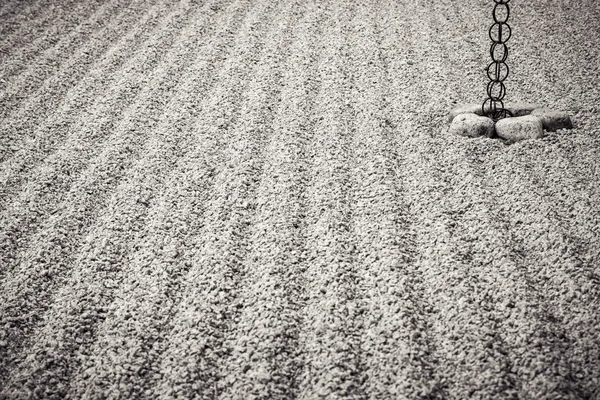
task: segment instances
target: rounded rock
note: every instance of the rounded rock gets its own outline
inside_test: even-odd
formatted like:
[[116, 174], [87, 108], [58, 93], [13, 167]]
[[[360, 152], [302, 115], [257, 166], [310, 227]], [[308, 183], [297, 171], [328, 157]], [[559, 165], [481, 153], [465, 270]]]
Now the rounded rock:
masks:
[[516, 102], [518, 103], [510, 103], [506, 105], [506, 109], [508, 109], [513, 115], [513, 117], [518, 117], [522, 116], [529, 115], [536, 109], [540, 108], [540, 106], [535, 104], [527, 103], [522, 103]]
[[537, 117], [541, 120], [542, 124], [544, 130], [551, 132], [555, 132], [559, 129], [572, 129], [573, 125], [570, 117], [568, 113], [560, 111], [540, 108], [535, 110], [530, 114]]
[[544, 136], [544, 134], [541, 120], [537, 117], [532, 115], [525, 116], [506, 118], [500, 120], [496, 122], [495, 127], [496, 134], [501, 138], [513, 142], [529, 139], [537, 139]]
[[463, 136], [472, 137], [477, 137], [481, 136], [492, 137], [494, 134], [494, 124], [493, 120], [487, 117], [480, 116], [473, 113], [458, 114], [453, 120], [448, 131], [451, 133]]
[[482, 114], [482, 104], [464, 104], [456, 107], [452, 109], [449, 113], [447, 118], [448, 122], [452, 122], [456, 116], [464, 114], [475, 114], [481, 116]]

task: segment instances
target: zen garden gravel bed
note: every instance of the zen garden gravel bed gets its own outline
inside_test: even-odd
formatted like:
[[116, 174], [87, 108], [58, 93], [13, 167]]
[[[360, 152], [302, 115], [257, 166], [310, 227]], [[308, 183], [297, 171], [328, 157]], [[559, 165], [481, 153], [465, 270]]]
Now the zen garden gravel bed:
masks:
[[510, 76], [506, 79], [507, 103], [534, 104], [568, 114], [573, 129], [543, 129], [536, 139], [518, 140], [463, 136], [452, 131], [449, 111], [465, 104], [481, 105], [485, 97], [492, 1], [394, 0], [109, 0], [5, 0], [0, 7], [0, 399], [600, 399], [600, 113], [599, 105], [600, 3], [593, 1], [511, 0]]

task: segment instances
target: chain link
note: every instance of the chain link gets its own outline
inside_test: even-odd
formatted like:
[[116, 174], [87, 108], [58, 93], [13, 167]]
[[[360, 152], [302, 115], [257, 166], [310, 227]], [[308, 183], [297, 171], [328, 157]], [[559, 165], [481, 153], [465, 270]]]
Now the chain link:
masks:
[[490, 80], [487, 86], [487, 93], [488, 97], [482, 105], [482, 113], [496, 121], [505, 117], [514, 116], [511, 112], [505, 108], [503, 100], [506, 93], [506, 88], [503, 82], [508, 76], [509, 72], [509, 68], [506, 62], [508, 55], [508, 48], [506, 43], [511, 37], [511, 29], [507, 22], [510, 16], [509, 0], [494, 0], [495, 4], [492, 15], [493, 15], [494, 24], [489, 28], [489, 36], [492, 42], [490, 49], [490, 53], [492, 61], [486, 69], [487, 75]]

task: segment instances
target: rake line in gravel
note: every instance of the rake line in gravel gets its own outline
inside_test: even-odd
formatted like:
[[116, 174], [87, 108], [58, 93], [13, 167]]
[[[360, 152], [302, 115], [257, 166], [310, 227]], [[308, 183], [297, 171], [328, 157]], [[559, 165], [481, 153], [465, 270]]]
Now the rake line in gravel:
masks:
[[[499, 315], [493, 332], [508, 321], [514, 328], [508, 329], [508, 335], [504, 337], [505, 347], [502, 351], [507, 353], [506, 362], [504, 366], [504, 379], [499, 378], [498, 370], [490, 377], [500, 387], [508, 388], [512, 386], [512, 393], [529, 392], [530, 395], [539, 396], [539, 390], [533, 390], [529, 387], [517, 387], [511, 379], [511, 373], [527, 373], [527, 368], [535, 368], [532, 373], [540, 374], [539, 381], [549, 389], [553, 384], [549, 380], [554, 380], [558, 389], [570, 391], [564, 387], [569, 387], [570, 383], [549, 373], [553, 365], [564, 365], [563, 363], [547, 359], [547, 352], [543, 348], [537, 349], [533, 343], [537, 342], [536, 336], [544, 334], [539, 330], [546, 325], [541, 318], [543, 311], [534, 309], [532, 314], [514, 316], [508, 308], [503, 308], [502, 303], [509, 303], [514, 300], [521, 299], [529, 304], [539, 303], [538, 297], [544, 295], [535, 288], [544, 286], [537, 276], [540, 272], [540, 260], [534, 260], [529, 257], [525, 240], [510, 234], [511, 230], [507, 223], [515, 218], [502, 213], [493, 213], [490, 205], [496, 202], [480, 200], [478, 204], [473, 204], [469, 208], [476, 208], [480, 205], [484, 205], [484, 211], [477, 213], [489, 219], [485, 226], [491, 227], [492, 237], [507, 238], [507, 243], [513, 243], [513, 247], [502, 254], [495, 256], [491, 263], [493, 271], [502, 271], [509, 274], [501, 279], [492, 280], [492, 282], [500, 282], [508, 279], [513, 284], [506, 284], [505, 287], [519, 287], [519, 290], [511, 289], [515, 294], [508, 293], [504, 295], [493, 294], [490, 299], [483, 302], [489, 302]], [[502, 196], [494, 195], [480, 189], [484, 180], [476, 171], [481, 170], [481, 166], [474, 166], [473, 170], [475, 179], [471, 181], [460, 190], [469, 190], [481, 193], [473, 197], [479, 199], [502, 199]], [[475, 149], [466, 147], [464, 152], [458, 152], [454, 163], [449, 161], [449, 165], [459, 166], [470, 162], [469, 154], [476, 154]], [[449, 185], [457, 182], [465, 182], [466, 176], [460, 176], [448, 181]], [[530, 272], [526, 275], [521, 272], [524, 262]], [[508, 260], [508, 263], [496, 267], [497, 260]], [[464, 226], [467, 222], [459, 219], [454, 226]], [[536, 197], [527, 192], [533, 202], [537, 201]], [[494, 274], [485, 273], [485, 277], [489, 280]], [[490, 396], [490, 392], [483, 392], [482, 397]], [[500, 338], [494, 336], [496, 340], [495, 349]], [[461, 247], [460, 242], [451, 247]], [[524, 349], [530, 355], [522, 355]], [[537, 360], [527, 364], [525, 360]], [[451, 170], [446, 172], [452, 174], [457, 172]], [[494, 305], [496, 297], [499, 305]], [[470, 250], [464, 254], [470, 256]], [[497, 360], [499, 356], [495, 355], [493, 359]], [[475, 371], [481, 368], [473, 367]], [[475, 386], [475, 381], [469, 385]], [[475, 253], [482, 251], [475, 249]], [[468, 240], [467, 234], [464, 240]], [[496, 396], [500, 392], [494, 392]]]
[[[22, 59], [33, 60], [32, 54], [37, 54], [47, 49], [47, 45], [52, 46], [55, 38], [80, 25], [83, 20], [73, 18], [73, 13], [77, 8], [77, 0], [67, 0], [54, 7], [43, 4], [36, 4], [33, 15], [21, 10], [14, 15], [21, 20], [12, 22], [1, 16], [0, 20], [4, 21], [5, 26], [15, 25], [17, 29], [13, 29], [8, 33], [0, 32], [0, 48], [5, 48], [0, 61], [4, 61], [0, 79], [9, 80], [15, 74], [4, 71], [10, 60], [10, 65], [20, 64], [13, 62], [17, 53], [22, 67], [31, 66]], [[79, 5], [83, 10], [94, 12], [96, 8], [87, 9], [91, 2], [83, 6]], [[87, 17], [75, 12], [77, 16], [83, 18]], [[98, 8], [102, 2], [97, 2]]]
[[[34, 54], [34, 60], [16, 58], [7, 60], [4, 75], [9, 84], [1, 93], [0, 100], [5, 106], [1, 111], [0, 118], [15, 122], [22, 118], [35, 107], [31, 104], [23, 104], [22, 99], [29, 101], [37, 101], [35, 111], [40, 112], [42, 95], [46, 94], [46, 99], [57, 100], [47, 96], [49, 82], [65, 87], [69, 87], [68, 82], [73, 79], [73, 70], [87, 65], [82, 62], [82, 58], [93, 59], [93, 55], [86, 46], [102, 43], [105, 38], [110, 45], [114, 42], [109, 36], [109, 27], [121, 24], [130, 25], [134, 19], [126, 20], [127, 15], [131, 17], [131, 9], [119, 7], [118, 0], [113, 0], [104, 4], [94, 11], [92, 15], [88, 17], [55, 43], [50, 43], [50, 47], [43, 49], [42, 54]], [[68, 58], [65, 64], [56, 59], [70, 52], [76, 47], [79, 51], [77, 56]], [[44, 38], [39, 37], [30, 43], [30, 47], [36, 47]], [[84, 46], [78, 42], [83, 34], [84, 38]], [[108, 25], [103, 25], [102, 21], [110, 21]], [[21, 51], [22, 56], [28, 54]], [[5, 161], [3, 155], [0, 161]], [[100, 30], [95, 29], [100, 26]]]
[[316, 102], [319, 106], [317, 116], [311, 185], [307, 189], [307, 198], [314, 199], [307, 204], [306, 216], [307, 222], [305, 245], [307, 251], [306, 270], [302, 275], [305, 297], [302, 315], [302, 324], [298, 330], [299, 353], [304, 364], [296, 379], [298, 386], [298, 398], [312, 398], [316, 395], [327, 396], [337, 387], [341, 395], [363, 393], [362, 383], [365, 379], [363, 364], [359, 351], [360, 337], [364, 331], [364, 302], [360, 295], [361, 284], [354, 252], [356, 239], [352, 219], [355, 200], [353, 190], [354, 180], [352, 176], [356, 162], [352, 150], [356, 132], [353, 122], [356, 111], [352, 102], [353, 73], [345, 68], [349, 60], [348, 55], [352, 31], [349, 24], [355, 8], [346, 3], [337, 2], [327, 25], [326, 35], [338, 39], [328, 45], [321, 60], [325, 67], [320, 67], [322, 84]]
[[[219, 228], [221, 216], [225, 215], [218, 202], [214, 200], [206, 213], [208, 221], [199, 237], [202, 243], [194, 246], [201, 249], [194, 257], [193, 265], [188, 274], [188, 279], [195, 284], [186, 284], [184, 293], [174, 312], [170, 333], [171, 345], [165, 349], [161, 369], [165, 371], [166, 379], [176, 384], [164, 385], [165, 381], [160, 382], [159, 393], [168, 398], [176, 394], [189, 396], [193, 393], [213, 393], [218, 398], [222, 389], [217, 383], [222, 377], [222, 365], [226, 365], [227, 353], [210, 351], [228, 346], [223, 342], [234, 327], [240, 311], [236, 306], [239, 300], [238, 293], [232, 288], [245, 286], [247, 268], [244, 264], [247, 259], [247, 230], [256, 212], [253, 206], [246, 218], [243, 211], [233, 205], [229, 212], [234, 215], [223, 228]], [[236, 126], [233, 131], [241, 135], [228, 150], [230, 156], [226, 158], [242, 168], [241, 182], [228, 189], [227, 181], [236, 181], [236, 175], [229, 177], [223, 171], [224, 184], [214, 184], [219, 189], [218, 198], [227, 197], [226, 203], [232, 201], [237, 203], [242, 198], [253, 204], [257, 188], [261, 180], [268, 137], [271, 131], [270, 125], [280, 92], [278, 63], [284, 58], [277, 56], [290, 44], [288, 26], [298, 4], [290, 1], [283, 10], [272, 11], [277, 17], [270, 27], [272, 40], [267, 43], [260, 59], [255, 62], [257, 68], [249, 85], [243, 92], [255, 95], [246, 99]], [[247, 139], [243, 134], [249, 132], [253, 135], [252, 143], [244, 143]], [[173, 359], [182, 358], [188, 361], [172, 364]], [[252, 103], [265, 104], [257, 110]], [[244, 166], [250, 170], [244, 173]], [[225, 361], [214, 358], [223, 357]]]
[[[156, 77], [154, 83], [164, 81], [167, 76], [164, 70], [158, 68], [149, 73], [142, 65], [147, 68], [152, 66], [151, 62], [166, 62], [165, 53], [157, 53], [161, 55], [157, 57], [153, 49], [154, 59], [142, 51], [122, 66], [123, 70], [119, 74], [120, 80], [114, 83], [111, 88], [116, 92], [114, 97], [131, 96], [130, 101], [123, 101], [119, 102], [124, 106], [123, 114], [115, 113], [113, 105], [116, 99], [105, 99], [104, 103], [95, 103], [93, 109], [93, 115], [88, 118], [80, 118], [77, 122], [77, 135], [69, 137], [66, 143], [54, 153], [47, 158], [31, 175], [36, 176], [39, 180], [29, 181], [29, 185], [17, 193], [17, 202], [11, 200], [10, 203], [17, 204], [16, 211], [9, 220], [13, 221], [13, 226], [6, 227], [9, 239], [20, 237], [18, 233], [26, 232], [29, 237], [33, 237], [40, 225], [31, 225], [31, 221], [24, 221], [18, 218], [20, 205], [33, 198], [38, 201], [30, 202], [30, 207], [44, 207], [41, 214], [47, 218], [62, 199], [62, 194], [72, 184], [72, 180], [63, 178], [63, 182], [55, 182], [60, 177], [67, 176], [74, 179], [82, 168], [88, 168], [87, 163], [90, 159], [95, 160], [104, 155], [103, 151], [115, 148], [112, 138], [117, 137], [118, 129], [126, 122], [132, 123], [130, 119], [121, 120], [116, 123], [117, 118], [125, 116], [131, 118], [135, 110], [140, 110], [144, 106], [149, 106], [146, 102], [160, 86], [154, 86], [152, 90], [139, 86], [135, 86], [132, 91], [127, 84], [132, 75], [142, 77], [149, 83], [154, 73], [163, 73], [162, 78]], [[174, 36], [170, 42], [168, 36], [160, 41], [161, 36], [155, 35], [154, 39], [148, 43], [169, 47], [175, 40]], [[106, 119], [100, 127], [89, 124], [89, 121], [101, 120], [103, 115], [110, 115], [112, 110], [113, 119]], [[170, 13], [165, 20], [163, 28], [168, 27], [167, 21], [171, 23], [170, 19], [174, 14]], [[58, 167], [48, 169], [48, 164], [52, 165], [56, 159], [59, 163]], [[103, 136], [105, 130], [116, 129], [116, 131]], [[38, 194], [45, 201], [39, 201], [32, 193]], [[189, 23], [191, 16], [189, 12], [184, 22]], [[157, 104], [165, 104], [163, 99], [156, 99]], [[10, 214], [11, 208], [7, 208], [2, 214]], [[43, 190], [44, 187], [48, 188], [53, 187], [54, 191]], [[131, 142], [124, 141], [123, 146], [131, 145]], [[0, 277], [9, 272], [7, 267]], [[93, 150], [86, 152], [82, 151], [87, 147]], [[37, 215], [38, 223], [44, 222]], [[193, 33], [188, 30], [188, 39]], [[6, 189], [3, 195], [8, 195]], [[12, 250], [6, 253], [13, 254]], [[146, 96], [139, 97], [141, 93]], [[97, 164], [93, 162], [92, 167]]]
[[[378, 214], [357, 216], [358, 232], [362, 232], [358, 253], [363, 264], [371, 264], [364, 271], [364, 281], [367, 288], [370, 307], [368, 313], [375, 322], [369, 321], [373, 333], [365, 337], [362, 347], [374, 349], [366, 365], [371, 374], [391, 383], [386, 388], [369, 379], [365, 383], [367, 393], [385, 398], [404, 393], [407, 397], [420, 396], [431, 398], [444, 397], [444, 381], [435, 370], [440, 355], [430, 332], [433, 324], [430, 305], [423, 284], [423, 273], [418, 267], [418, 254], [415, 227], [413, 221], [415, 199], [410, 197], [411, 183], [420, 181], [423, 174], [419, 161], [402, 158], [397, 150], [403, 146], [397, 132], [416, 132], [419, 128], [404, 125], [400, 131], [396, 121], [402, 118], [402, 114], [395, 114], [391, 102], [395, 95], [388, 84], [406, 73], [393, 72], [390, 60], [405, 49], [406, 44], [394, 37], [394, 24], [387, 20], [400, 13], [386, 11], [384, 2], [377, 2], [376, 6], [382, 15], [369, 15], [366, 3], [362, 3], [361, 14], [355, 18], [365, 37], [355, 48], [350, 65], [358, 66], [354, 75], [360, 77], [357, 88], [366, 92], [373, 85], [379, 89], [377, 98], [360, 97], [364, 102], [356, 107], [359, 111], [356, 120], [364, 137], [360, 142], [376, 144], [365, 149], [361, 158], [377, 172], [373, 177], [357, 177], [357, 182], [369, 182], [372, 186], [365, 187], [363, 198], [368, 199], [368, 192], [381, 199], [377, 207], [360, 207], [361, 210], [377, 210]], [[372, 250], [367, 245], [374, 241], [391, 250], [375, 260], [371, 259]], [[376, 232], [368, 232], [373, 220], [381, 221]], [[377, 334], [379, 329], [389, 334]], [[357, 171], [369, 170], [365, 166]]]
[[[10, 157], [4, 160], [0, 166], [2, 172], [1, 177], [4, 188], [2, 195], [2, 205], [7, 204], [6, 197], [14, 194], [25, 177], [18, 174], [35, 167], [42, 160], [47, 161], [47, 157], [55, 152], [60, 145], [74, 146], [69, 142], [65, 143], [60, 142], [75, 122], [73, 116], [73, 111], [82, 106], [94, 107], [96, 113], [100, 105], [111, 106], [106, 104], [108, 99], [102, 96], [88, 96], [86, 90], [78, 84], [70, 91], [81, 90], [71, 97], [68, 92], [59, 105], [59, 111], [38, 125], [34, 125], [36, 120], [31, 121], [23, 115], [23, 121], [35, 130], [34, 136], [23, 135], [23, 130], [28, 131], [28, 127], [21, 125], [13, 125], [9, 124], [5, 138], [10, 141], [16, 138], [25, 142], [25, 146], [12, 154], [4, 154]], [[91, 81], [105, 90], [112, 88], [99, 81], [100, 75], [99, 71], [105, 71], [100, 66], [110, 70], [106, 64], [110, 60], [117, 63], [115, 67], [119, 68], [119, 62], [125, 62], [124, 57], [118, 58], [119, 53], [114, 54], [118, 47], [132, 38], [125, 35], [109, 49], [107, 56], [94, 64], [97, 68], [96, 76], [92, 75]], [[69, 82], [69, 78], [59, 75], [54, 82], [61, 91], [66, 81]], [[52, 85], [47, 90], [46, 96], [57, 95], [51, 90]], [[64, 70], [63, 74], [73, 75], [73, 71]], [[39, 116], [44, 117], [44, 113], [37, 110]], [[97, 121], [90, 118], [87, 122]], [[7, 149], [11, 147], [7, 145], [3, 148]], [[89, 75], [89, 70], [86, 70], [86, 75]], [[33, 105], [41, 106], [39, 102]], [[87, 86], [88, 90], [95, 90]], [[112, 59], [113, 55], [117, 60]], [[147, 20], [143, 18], [141, 22]], [[118, 88], [123, 92], [123, 88]], [[90, 99], [93, 103], [89, 104]], [[50, 132], [54, 133], [51, 137]]]
[[[164, 314], [166, 314], [165, 318], [161, 323], [160, 329], [166, 329], [167, 333], [172, 328], [171, 317], [173, 309], [177, 308], [178, 304], [181, 300], [178, 294], [184, 290], [190, 283], [184, 284], [175, 281], [176, 291], [164, 294], [165, 296], [169, 296], [169, 304], [168, 309], [170, 310]], [[151, 363], [151, 359], [160, 359], [165, 347], [161, 344], [169, 342], [161, 340], [159, 346], [153, 346], [153, 350], [150, 358], [142, 362], [145, 364]], [[189, 163], [195, 162], [193, 161], [202, 156], [204, 152], [197, 148], [193, 153], [189, 155], [189, 160], [186, 155], [185, 163], [182, 163], [182, 168], [189, 168]], [[181, 260], [178, 262], [188, 265], [177, 272], [178, 277], [180, 280], [184, 279], [189, 272], [188, 271], [191, 267], [190, 257], [186, 256], [186, 261]], [[225, 78], [231, 75], [230, 67], [235, 64], [229, 62], [227, 66], [221, 71], [221, 79]], [[215, 232], [221, 232], [221, 235], [227, 236], [233, 234], [231, 233], [236, 230], [235, 226], [231, 231], [225, 227], [223, 229], [215, 227]], [[165, 283], [154, 281], [151, 279], [144, 284], [149, 287], [159, 285], [160, 287], [169, 286], [169, 282]], [[211, 107], [219, 107], [223, 101], [217, 99], [223, 96], [223, 93], [215, 100], [212, 96], [208, 97], [210, 100]], [[207, 387], [212, 390], [212, 387], [210, 383], [205, 382], [205, 379], [199, 379], [193, 384], [203, 387]], [[189, 240], [194, 240], [195, 237], [203, 237], [202, 233], [206, 229], [202, 223], [199, 227], [200, 232], [194, 233]], [[217, 186], [220, 187], [220, 185], [214, 183], [214, 179], [220, 178], [230, 180], [229, 176], [219, 173], [218, 177], [213, 177], [211, 187]], [[252, 53], [253, 48], [251, 46], [240, 44], [240, 48], [246, 48], [246, 58]], [[215, 215], [216, 210], [209, 211], [203, 210], [202, 213], [206, 219], [211, 215]], [[143, 331], [154, 331], [157, 327], [152, 325], [150, 326], [139, 327]], [[245, 34], [248, 34], [247, 29], [257, 20], [254, 18], [248, 19], [248, 24], [246, 24], [246, 29]], [[206, 130], [213, 134], [217, 132], [211, 132], [215, 129], [210, 129], [211, 121], [206, 122], [206, 127], [200, 130]], [[177, 180], [177, 176], [182, 173], [181, 169], [177, 168], [177, 171], [171, 176]], [[160, 382], [155, 382], [155, 378], [150, 380], [149, 385], [153, 387]], [[125, 307], [129, 309], [137, 307], [137, 306], [129, 304]], [[231, 95], [232, 98], [238, 100], [239, 96], [235, 95]], [[229, 160], [229, 158], [220, 155], [216, 158], [225, 158]], [[174, 189], [170, 194], [174, 194], [177, 192], [177, 188]], [[143, 340], [151, 341], [151, 337], [146, 337]], [[243, 91], [244, 85], [241, 85], [238, 90]], [[196, 244], [192, 247], [203, 247], [199, 244]], [[218, 87], [224, 86], [222, 81]], [[241, 145], [240, 148], [244, 148], [248, 146]], [[169, 394], [164, 392], [163, 396], [167, 396]], [[167, 281], [173, 281], [172, 279], [166, 278]], [[210, 192], [210, 189], [206, 188], [206, 192]], [[247, 65], [252, 65], [252, 62], [248, 62]], [[214, 125], [216, 121], [212, 121], [212, 125]], [[127, 362], [137, 361], [135, 360], [129, 360]], [[202, 321], [208, 320], [205, 317]], [[162, 331], [157, 334], [162, 335]], [[233, 120], [229, 122], [234, 124]], [[221, 219], [216, 216], [217, 220]], [[234, 142], [239, 144], [237, 140]], [[223, 160], [219, 160], [219, 162], [223, 162]], [[171, 184], [167, 185], [171, 187]], [[225, 191], [229, 193], [229, 190]], [[217, 213], [221, 215], [221, 212]], [[229, 117], [233, 118], [233, 116]]]
[[[163, 126], [167, 126], [170, 122], [166, 120], [164, 121], [162, 121]], [[199, 65], [204, 66], [210, 66], [212, 67], [211, 63], [203, 64], [200, 63]], [[184, 87], [185, 89], [185, 86]]]
[[[557, 49], [555, 61], [539, 65], [549, 79], [533, 83], [523, 78], [512, 93], [525, 99], [544, 92], [551, 104], [581, 106], [576, 129], [508, 147], [494, 141], [449, 137], [441, 117], [451, 102], [480, 94], [475, 74], [455, 67], [476, 68], [476, 49], [465, 44], [473, 26], [487, 27], [489, 13], [439, 1], [315, 2], [276, 2], [242, 0], [209, 16], [213, 29], [196, 44], [188, 26], [185, 40], [174, 39], [153, 20], [94, 73], [80, 68], [64, 92], [55, 82], [47, 86], [61, 97], [69, 92], [86, 101], [83, 110], [68, 109], [25, 112], [30, 121], [54, 118], [39, 134], [42, 148], [22, 165], [39, 166], [37, 175], [10, 170], [23, 182], [5, 189], [12, 193], [2, 215], [2, 258], [12, 269], [0, 279], [0, 370], [13, 374], [0, 377], [0, 396], [169, 398], [198, 396], [207, 398], [376, 397], [478, 398], [549, 397], [584, 398], [598, 395], [597, 331], [599, 239], [597, 121], [591, 102], [598, 91], [581, 78], [593, 76], [583, 65], [597, 53], [597, 32], [584, 33], [600, 8], [588, 1], [570, 6], [545, 0], [523, 5], [523, 30], [514, 56], [526, 67], [559, 44], [574, 47]], [[161, 31], [164, 35], [154, 41], [183, 60], [187, 68], [147, 53], [139, 69], [119, 69], [138, 44]], [[549, 32], [544, 17], [564, 28], [560, 38], [531, 44], [535, 35]], [[28, 339], [7, 351], [6, 328]], [[110, 98], [97, 109], [75, 90]], [[168, 28], [184, 31], [182, 14]], [[160, 16], [184, 6], [164, 5]], [[100, 80], [124, 73], [104, 88]], [[67, 149], [75, 144], [83, 159]], [[140, 74], [151, 65], [152, 76]]]
[[[300, 223], [307, 207], [303, 193], [309, 179], [306, 153], [313, 142], [316, 119], [314, 106], [320, 102], [310, 100], [311, 88], [316, 92], [319, 86], [314, 72], [318, 69], [315, 63], [322, 56], [309, 50], [320, 41], [322, 27], [329, 25], [320, 4], [309, 3], [290, 34], [293, 40], [288, 38], [284, 53], [279, 98], [265, 151], [267, 156], [260, 178], [256, 196], [260, 201], [250, 226], [248, 234], [253, 245], [245, 258], [245, 275], [236, 305], [241, 311], [234, 313], [235, 325], [227, 329], [225, 342], [220, 346], [233, 349], [222, 361], [218, 369], [220, 380], [215, 392], [217, 398], [244, 398], [254, 380], [263, 380], [262, 388], [251, 392], [259, 396], [275, 398], [294, 395], [298, 390], [299, 362], [298, 336], [304, 321], [299, 313], [302, 308], [305, 276], [303, 268], [289, 262], [291, 257], [304, 265], [306, 242]], [[315, 25], [320, 28], [314, 30], [307, 28]], [[299, 195], [289, 195], [290, 191]]]
[[[448, 144], [442, 143], [438, 144], [434, 144], [433, 147], [446, 148], [448, 148]], [[465, 156], [466, 158], [468, 152], [473, 152], [472, 148], [471, 150], [465, 149], [464, 152], [459, 153], [462, 154], [464, 158]], [[426, 168], [426, 167], [423, 169], [428, 169], [435, 170], [435, 164], [431, 162], [430, 167]], [[421, 145], [416, 148], [432, 148], [432, 146]], [[429, 128], [433, 131], [437, 130], [437, 126]], [[491, 165], [492, 163], [491, 161], [486, 164]], [[456, 225], [461, 227], [461, 224]], [[440, 159], [445, 159], [442, 157], [440, 157]], [[476, 185], [474, 185], [474, 187], [479, 187]], [[504, 165], [508, 166], [509, 165], [503, 164]], [[429, 124], [432, 125], [432, 123]], [[450, 152], [447, 153], [450, 154]], [[460, 179], [457, 180], [460, 181]], [[478, 197], [481, 198], [481, 196]], [[446, 81], [448, 80], [447, 78]]]
[[[98, 154], [95, 154], [93, 158], [90, 157], [92, 161], [84, 172], [74, 178], [74, 182], [67, 181], [66, 184], [79, 183], [92, 176], [95, 176], [93, 172], [97, 165], [99, 160], [103, 160], [106, 161], [110, 152], [114, 150], [115, 146], [115, 143], [111, 143], [110, 139], [115, 138], [121, 139], [124, 132], [131, 133], [131, 129], [139, 129], [138, 120], [131, 119], [131, 115], [133, 115], [135, 111], [143, 110], [144, 106], [148, 106], [147, 101], [150, 100], [154, 101], [159, 106], [164, 107], [167, 103], [164, 102], [165, 98], [164, 97], [160, 100], [156, 99], [156, 90], [168, 88], [165, 86], [160, 86], [142, 89], [133, 103], [129, 105], [129, 107], [125, 113], [128, 117], [120, 121], [120, 122], [115, 128], [117, 129], [107, 139], [103, 146], [94, 146], [98, 149]], [[135, 137], [126, 136], [127, 140], [122, 140], [117, 147], [123, 147], [127, 156], [131, 158], [130, 164], [133, 164], [133, 161], [137, 159], [136, 154], [140, 154], [139, 149], [137, 153], [131, 154], [131, 149], [127, 147], [135, 143], [130, 140], [135, 139]], [[158, 82], [163, 82], [167, 80], [169, 71], [162, 68], [160, 63], [153, 72], [159, 74], [159, 75], [153, 77], [155, 83]], [[44, 201], [40, 199], [33, 203], [42, 203], [47, 209], [47, 217], [51, 217], [48, 213], [57, 206], [57, 205], [48, 198], [41, 197]], [[29, 236], [34, 236], [36, 226], [31, 226], [27, 225], [25, 229], [10, 232], [10, 236], [16, 235], [19, 231], [20, 233], [27, 232]], [[166, 57], [163, 57], [161, 63], [165, 64], [169, 58], [169, 54], [176, 55], [178, 51], [185, 50], [185, 46], [179, 46], [170, 50]], [[71, 190], [70, 195], [74, 198], [80, 195], [81, 188], [76, 188], [76, 191], [72, 187]], [[56, 195], [56, 202], [60, 201], [60, 204], [68, 204], [68, 199], [63, 199]], [[56, 157], [56, 158], [63, 161], [63, 164], [69, 164], [70, 159], [64, 162], [64, 156]], [[24, 201], [32, 196], [23, 194], [23, 201]], [[173, 63], [167, 64], [171, 68], [176, 68], [177, 66]], [[189, 35], [187, 40], [191, 42], [191, 31], [187, 31]], [[84, 166], [88, 165], [84, 156], [84, 162], [80, 162]], [[122, 167], [124, 173], [120, 176], [125, 176], [127, 171]], [[149, 116], [157, 110], [148, 111]], [[112, 186], [116, 186], [119, 180], [117, 179]], [[97, 183], [92, 180], [90, 185], [94, 185]], [[16, 227], [23, 225], [21, 220], [21, 224], [15, 224]], [[190, 58], [187, 65], [189, 65], [192, 61]], [[70, 155], [75, 158], [76, 153]], [[59, 204], [57, 208], [61, 209], [62, 208]], [[65, 186], [65, 190], [70, 187]], [[83, 192], [88, 192], [84, 188]], [[108, 109], [103, 111], [104, 112], [108, 112]], [[180, 87], [183, 86], [179, 82]], [[74, 165], [70, 165], [72, 169]], [[57, 175], [61, 175], [60, 171]], [[42, 229], [38, 225], [37, 228]], [[7, 220], [12, 219], [7, 217]], [[96, 203], [98, 199], [96, 196]], [[21, 275], [20, 273], [14, 275]], [[116, 86], [122, 86], [121, 84]], [[15, 215], [12, 216], [14, 219]]]

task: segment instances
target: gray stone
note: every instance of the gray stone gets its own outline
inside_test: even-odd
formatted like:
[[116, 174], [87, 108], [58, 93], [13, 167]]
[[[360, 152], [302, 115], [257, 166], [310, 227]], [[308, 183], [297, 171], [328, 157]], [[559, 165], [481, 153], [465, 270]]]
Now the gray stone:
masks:
[[491, 138], [494, 134], [494, 122], [490, 118], [477, 115], [473, 113], [458, 114], [453, 120], [448, 131], [451, 133], [463, 136], [472, 137], [486, 136]]
[[535, 110], [531, 113], [540, 119], [542, 123], [543, 129], [550, 132], [554, 132], [560, 129], [572, 129], [573, 125], [570, 117], [568, 113], [560, 111], [540, 108]]
[[496, 133], [499, 137], [512, 142], [528, 139], [536, 139], [544, 136], [541, 120], [537, 117], [532, 115], [525, 116], [506, 118], [500, 120], [496, 122], [495, 127]]
[[450, 111], [448, 115], [448, 122], [452, 122], [457, 115], [466, 114], [471, 114], [482, 115], [481, 104], [463, 104], [465, 105], [460, 105]]
[[536, 109], [540, 108], [540, 106], [535, 104], [527, 103], [508, 103], [505, 108], [512, 113], [514, 117], [529, 115]]

